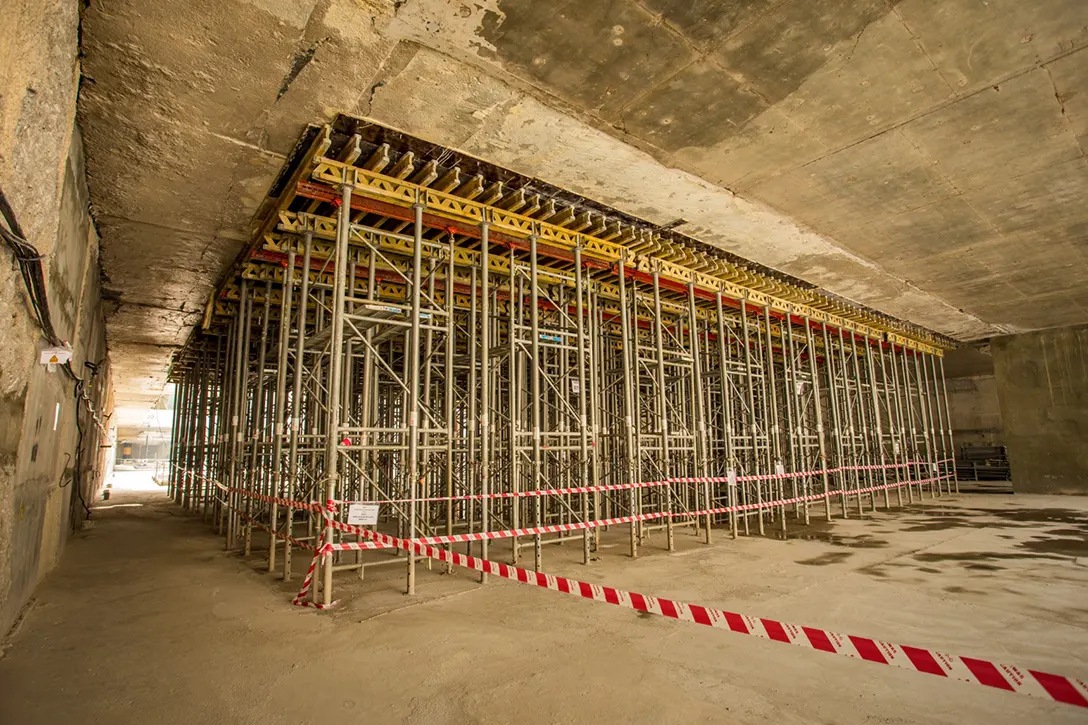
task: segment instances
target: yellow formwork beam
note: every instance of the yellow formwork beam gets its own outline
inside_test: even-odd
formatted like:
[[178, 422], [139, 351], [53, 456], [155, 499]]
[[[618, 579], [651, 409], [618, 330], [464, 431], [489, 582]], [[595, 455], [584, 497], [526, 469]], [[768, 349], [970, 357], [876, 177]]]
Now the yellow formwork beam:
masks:
[[430, 212], [454, 221], [478, 225], [486, 220], [494, 230], [520, 239], [535, 235], [541, 240], [569, 251], [580, 245], [583, 256], [626, 265], [647, 273], [657, 270], [662, 277], [681, 283], [693, 282], [698, 286], [780, 312], [806, 316], [814, 321], [871, 337], [894, 336], [894, 343], [933, 354], [942, 354], [937, 346], [890, 328], [887, 323], [864, 311], [851, 309], [810, 290], [801, 290], [727, 263], [724, 267], [727, 276], [711, 274], [653, 255], [636, 253], [621, 244], [565, 229], [556, 225], [346, 164], [332, 159], [320, 158], [312, 165], [312, 179], [337, 187], [348, 184], [357, 194], [405, 207], [420, 203]]

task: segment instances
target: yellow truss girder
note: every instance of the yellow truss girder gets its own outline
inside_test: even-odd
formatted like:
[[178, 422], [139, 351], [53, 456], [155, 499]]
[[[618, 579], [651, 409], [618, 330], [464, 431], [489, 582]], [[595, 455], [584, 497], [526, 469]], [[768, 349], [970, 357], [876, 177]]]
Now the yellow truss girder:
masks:
[[571, 231], [559, 226], [467, 199], [323, 157], [312, 163], [312, 179], [336, 187], [348, 184], [355, 193], [407, 208], [420, 202], [427, 211], [455, 221], [477, 225], [487, 221], [492, 229], [522, 239], [535, 235], [542, 241], [567, 250], [580, 246], [583, 256], [613, 263], [621, 263], [646, 273], [657, 270], [662, 277], [680, 283], [693, 282], [704, 289], [719, 290], [726, 296], [780, 312], [798, 315], [868, 337], [879, 338], [887, 334], [890, 342], [939, 356], [942, 350], [931, 343], [891, 330], [886, 322], [861, 310], [855, 310], [810, 290], [799, 289], [715, 258], [713, 266], [720, 270], [717, 274], [700, 271], [659, 256], [635, 252], [622, 244]]

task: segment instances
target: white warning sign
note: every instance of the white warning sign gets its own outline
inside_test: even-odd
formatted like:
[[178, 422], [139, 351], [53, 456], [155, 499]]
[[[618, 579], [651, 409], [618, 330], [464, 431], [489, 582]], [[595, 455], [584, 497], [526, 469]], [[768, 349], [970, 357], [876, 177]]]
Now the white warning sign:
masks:
[[40, 364], [47, 365], [62, 365], [66, 363], [71, 359], [72, 351], [65, 347], [50, 347], [41, 351], [40, 356]]
[[352, 525], [361, 526], [370, 525], [377, 525], [380, 506], [379, 504], [371, 504], [355, 503], [348, 506], [347, 524]]

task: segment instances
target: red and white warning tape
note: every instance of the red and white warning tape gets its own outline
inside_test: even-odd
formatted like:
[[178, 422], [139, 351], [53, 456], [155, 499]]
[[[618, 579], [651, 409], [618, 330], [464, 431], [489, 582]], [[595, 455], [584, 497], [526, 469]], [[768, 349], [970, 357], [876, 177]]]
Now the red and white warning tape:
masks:
[[[332, 555], [331, 545], [326, 543], [325, 545], [315, 548], [313, 557], [299, 592], [292, 600], [292, 604], [299, 606], [310, 607], [318, 609], [325, 609], [334, 607], [340, 602], [334, 601], [326, 604], [305, 599], [311, 588], [318, 563], [326, 557]], [[324, 510], [320, 505], [315, 504], [316, 510], [321, 511], [325, 517], [325, 524], [322, 528], [316, 541], [324, 541], [334, 520], [335, 508], [334, 502], [328, 501]]]
[[[949, 677], [1002, 690], [1088, 708], [1088, 685], [1080, 679], [963, 656], [958, 656], [917, 647], [884, 642], [865, 637], [838, 634], [814, 627], [801, 626], [642, 594], [528, 570], [435, 547], [431, 543], [447, 543], [568, 530], [670, 516], [692, 516], [772, 507], [797, 502], [825, 499], [835, 495], [852, 495], [901, 486], [937, 481], [951, 476], [941, 476], [919, 481], [907, 481], [853, 490], [843, 490], [769, 502], [762, 502], [697, 512], [657, 513], [577, 524], [410, 540], [397, 538], [335, 521], [335, 502], [329, 501], [325, 506], [281, 499], [275, 502], [321, 512], [326, 522], [317, 541], [325, 539], [329, 526], [365, 537], [366, 542], [327, 544], [314, 548], [292, 538], [292, 542], [316, 551], [293, 604], [323, 609], [333, 606], [307, 600], [319, 561], [336, 551], [351, 548], [393, 547], [459, 567], [490, 574], [505, 579], [616, 606], [739, 633], [943, 677]], [[273, 498], [239, 489], [229, 489], [216, 481], [218, 487], [266, 500]]]
[[[550, 489], [538, 489], [515, 492], [497, 492], [486, 494], [469, 494], [456, 496], [428, 497], [413, 500], [418, 503], [456, 502], [461, 501], [477, 501], [481, 500], [538, 497], [615, 491], [666, 486], [681, 479], [664, 480], [633, 483], [570, 487]], [[364, 503], [411, 503], [413, 499], [384, 499], [380, 501], [369, 501], [337, 500], [337, 504]]]
[[[974, 658], [932, 651], [928, 649], [884, 642], [865, 637], [838, 634], [815, 627], [801, 626], [642, 594], [524, 569], [430, 546], [426, 544], [361, 530], [362, 535], [376, 542], [460, 567], [489, 574], [513, 581], [625, 608], [762, 638], [943, 677], [949, 677], [998, 689], [1088, 708], [1088, 684], [1078, 679]], [[303, 591], [313, 575], [313, 564]], [[324, 552], [332, 553], [327, 544]]]
[[[275, 530], [249, 514], [234, 506], [227, 500], [216, 497], [223, 507], [233, 512], [249, 524], [281, 540], [288, 541], [297, 546], [307, 550], [316, 551], [317, 547], [307, 542]], [[226, 487], [216, 481], [210, 479], [220, 490], [238, 492], [253, 498], [257, 498], [261, 495], [239, 489]], [[307, 509], [320, 511], [320, 506], [314, 504], [306, 504]], [[296, 504], [301, 502], [290, 502]]]
[[[316, 551], [317, 547], [307, 542], [274, 530], [253, 517], [248, 515], [243, 512], [237, 511], [239, 516], [257, 528], [283, 541], [288, 541], [296, 546], [307, 550]], [[228, 505], [227, 507], [236, 510]]]
[[[583, 486], [510, 492], [502, 492], [408, 499], [387, 499], [380, 501], [335, 500], [335, 504], [368, 503], [431, 503], [556, 496], [617, 491], [668, 486], [675, 483], [728, 483], [729, 477], [674, 477], [668, 479], [653, 481], [593, 486]], [[743, 482], [790, 479], [852, 471], [876, 471], [944, 464], [953, 461], [947, 458], [934, 464], [924, 461], [912, 461], [888, 464], [845, 466], [805, 471], [736, 476], [733, 480], [738, 483]], [[258, 493], [242, 488], [229, 487], [198, 472], [192, 472], [174, 464], [183, 474], [197, 477], [210, 482], [224, 491], [241, 494], [253, 499], [301, 510], [320, 511], [321, 505]], [[950, 478], [952, 474], [935, 478], [911, 481], [897, 481], [877, 487], [857, 489], [838, 489], [828, 495], [853, 495], [918, 483], [923, 483]], [[792, 499], [764, 504], [764, 506], [781, 505], [796, 502]], [[813, 495], [809, 500], [824, 498], [823, 494]]]
[[300, 590], [296, 596], [292, 599], [292, 604], [297, 606], [312, 607], [318, 609], [326, 609], [334, 607], [340, 602], [334, 601], [328, 604], [324, 604], [306, 599], [312, 585], [317, 565], [327, 554], [318, 551], [314, 556], [310, 564]]
[[850, 496], [913, 485], [917, 485], [946, 480], [953, 476], [947, 475], [915, 480], [910, 480], [857, 489], [838, 490], [798, 497], [759, 502], [694, 511], [670, 514], [674, 516], [699, 516], [716, 515], [733, 512], [771, 509], [791, 504], [830, 499], [837, 496]]
[[[570, 532], [665, 518], [686, 518], [773, 509], [778, 507], [866, 493], [934, 482], [952, 478], [950, 474], [925, 479], [896, 481], [886, 484], [855, 489], [840, 489], [803, 496], [718, 507], [694, 511], [654, 512], [596, 520], [494, 531], [423, 537], [418, 537], [411, 540], [430, 545], [440, 545]], [[252, 499], [298, 509], [320, 513], [329, 506], [347, 502], [330, 501], [325, 507], [318, 503], [304, 502], [253, 492], [242, 488], [228, 487], [213, 479], [207, 479], [220, 489]], [[691, 478], [632, 484], [620, 484], [613, 486], [542, 490], [500, 495], [547, 495], [553, 493], [607, 488], [612, 489], [664, 485], [675, 481], [692, 482], [726, 482], [725, 478]], [[334, 551], [356, 551], [389, 548], [379, 542], [369, 541], [341, 542], [331, 545]], [[336, 530], [349, 534], [364, 535], [365, 529], [330, 518], [330, 525]], [[279, 532], [271, 532], [274, 536], [311, 550], [315, 548]], [[241, 514], [249, 522], [266, 531], [270, 530], [254, 518]], [[811, 471], [803, 474], [783, 474], [787, 476], [809, 475]], [[895, 467], [915, 464], [895, 464]]]
[[[947, 479], [949, 475], [925, 479], [905, 481], [859, 489], [839, 490], [805, 496], [720, 507], [695, 511], [655, 512], [583, 522], [577, 522], [504, 530], [414, 538], [410, 541], [431, 545], [436, 545], [522, 537], [577, 531], [665, 518], [684, 518], [771, 509], [790, 504], [823, 500], [838, 496], [854, 495], [910, 485], [921, 484]], [[341, 542], [332, 545], [332, 550], [341, 551], [371, 550], [386, 547], [373, 541]], [[366, 529], [331, 519], [331, 526], [340, 532], [365, 536]]]
[[[654, 512], [644, 514], [591, 521], [494, 531], [426, 537], [420, 537], [410, 540], [428, 544], [446, 544], [532, 536], [543, 534], [558, 533], [605, 527], [638, 521], [644, 521], [671, 516], [666, 512]], [[387, 547], [370, 541], [364, 542], [343, 542], [332, 545], [332, 550], [363, 550]], [[365, 530], [359, 527], [339, 522], [333, 520], [332, 527], [345, 533], [363, 535]]]
[[[551, 496], [607, 492], [647, 488], [661, 487], [676, 483], [727, 483], [730, 479], [726, 477], [675, 477], [654, 481], [530, 490], [515, 492], [497, 492], [485, 494], [471, 494], [452, 496], [427, 497], [412, 499], [385, 499], [378, 501], [335, 500], [337, 504], [366, 503], [434, 503]], [[733, 480], [738, 483], [755, 481], [782, 480], [854, 471], [878, 471], [932, 465], [926, 461], [910, 461], [901, 463], [845, 466], [804, 471], [736, 476]], [[847, 493], [859, 493], [858, 489], [850, 489]], [[934, 464], [938, 465], [949, 463], [949, 459]]]

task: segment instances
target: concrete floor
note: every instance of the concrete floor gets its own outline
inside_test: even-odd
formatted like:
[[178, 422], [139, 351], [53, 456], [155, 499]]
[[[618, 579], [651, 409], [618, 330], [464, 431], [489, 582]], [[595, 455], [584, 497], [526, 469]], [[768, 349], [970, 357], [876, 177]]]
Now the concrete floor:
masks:
[[[290, 586], [261, 571], [260, 560], [225, 554], [206, 526], [167, 503], [161, 492], [119, 491], [97, 509], [93, 528], [79, 533], [7, 644], [0, 665], [0, 723], [500, 723], [611, 722], [942, 723], [1085, 722], [1084, 711], [1031, 698], [670, 621], [505, 582], [479, 587], [466, 575], [421, 571], [419, 598], [400, 596], [401, 568], [341, 587], [342, 608], [324, 613], [289, 606]], [[588, 569], [576, 563], [576, 546], [546, 549], [549, 570], [630, 589], [810, 625], [1088, 678], [1088, 498], [965, 494], [856, 520], [814, 526], [787, 541], [753, 537], [704, 546], [685, 534], [673, 555], [652, 547], [636, 562], [605, 536], [599, 562]]]

